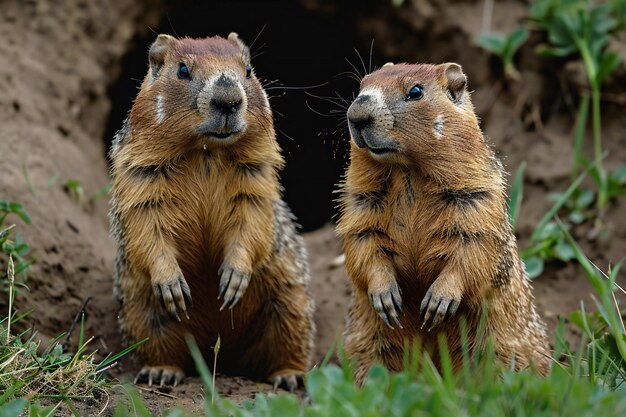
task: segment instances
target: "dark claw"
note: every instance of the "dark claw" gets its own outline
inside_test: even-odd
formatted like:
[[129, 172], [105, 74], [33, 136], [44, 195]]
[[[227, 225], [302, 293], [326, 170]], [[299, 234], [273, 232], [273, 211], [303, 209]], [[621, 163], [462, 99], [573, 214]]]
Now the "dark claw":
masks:
[[399, 320], [399, 314], [403, 313], [401, 306], [402, 303], [400, 290], [397, 284], [395, 282], [390, 285], [388, 289], [382, 293], [372, 294], [370, 296], [371, 301], [374, 308], [385, 323], [390, 329], [394, 329], [390, 321], [390, 317], [399, 328], [403, 328]]
[[222, 265], [219, 270], [220, 274], [220, 282], [218, 299], [223, 298], [223, 303], [219, 310], [221, 311], [227, 307], [231, 309], [239, 302], [248, 286], [250, 279], [250, 275], [237, 270], [230, 266], [226, 265]]
[[218, 299], [220, 299], [224, 296], [230, 282], [232, 273], [232, 269], [223, 265], [222, 265], [218, 271], [218, 276], [220, 276], [219, 292]]
[[166, 385], [174, 385], [176, 375], [176, 371], [172, 369], [164, 369], [162, 372], [160, 379], [160, 387], [162, 387]]
[[184, 373], [177, 368], [167, 367], [155, 367], [145, 366], [137, 374], [134, 381], [135, 384], [147, 382], [148, 386], [158, 385], [161, 387], [168, 385], [176, 386], [182, 382], [184, 378]]
[[297, 374], [299, 375], [292, 374], [287, 375], [283, 375], [277, 376], [272, 379], [273, 390], [276, 391], [280, 387], [281, 387], [293, 393], [299, 386], [303, 386], [303, 375]]
[[159, 381], [162, 371], [162, 369], [158, 368], [152, 368], [149, 370], [148, 379], [148, 385], [150, 388], [153, 384], [154, 381], [155, 383]]
[[452, 300], [446, 314], [445, 320], [446, 318], [446, 320], [454, 315], [457, 311], [460, 305], [460, 302], [456, 300]]
[[137, 384], [146, 380], [147, 380], [150, 369], [150, 368], [147, 367], [143, 367], [137, 374], [134, 380], [134, 384]]
[[156, 297], [160, 300], [163, 307], [173, 318], [180, 322], [181, 320], [178, 314], [178, 311], [182, 312], [188, 320], [189, 317], [185, 301], [186, 299], [191, 303], [191, 295], [190, 290], [183, 276], [182, 275], [173, 281], [165, 283], [153, 285], [153, 290]]
[[424, 298], [420, 306], [420, 317], [422, 321], [422, 328], [427, 327], [430, 332], [433, 328], [454, 315], [460, 306], [460, 301], [451, 298], [445, 297], [434, 296], [432, 289], [429, 289]]
[[182, 383], [183, 379], [184, 379], [184, 375], [182, 372], [178, 371], [174, 373], [174, 379], [173, 386], [175, 387], [181, 383]]
[[432, 297], [432, 293], [430, 289], [429, 289], [421, 303], [420, 308], [420, 320], [424, 321], [426, 311]]

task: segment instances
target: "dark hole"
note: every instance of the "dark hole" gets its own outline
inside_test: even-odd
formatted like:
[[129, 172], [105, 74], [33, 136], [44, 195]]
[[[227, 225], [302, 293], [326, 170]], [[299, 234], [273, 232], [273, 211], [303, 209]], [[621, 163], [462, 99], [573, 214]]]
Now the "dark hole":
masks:
[[[313, 12], [307, 10], [297, 2], [287, 1], [262, 2], [237, 0], [206, 4], [199, 2], [172, 2], [156, 32], [181, 36], [202, 37], [216, 35], [227, 36], [230, 31], [236, 31], [249, 46], [264, 25], [267, 25], [252, 48], [253, 64], [259, 78], [278, 81], [279, 86], [309, 86], [329, 82], [325, 86], [308, 90], [312, 94], [319, 96], [343, 96], [349, 103], [358, 91], [358, 84], [343, 73], [353, 70], [346, 61], [347, 57], [362, 73], [362, 65], [354, 49], [358, 49], [363, 56], [365, 66], [369, 66], [369, 38], [358, 44], [356, 22], [363, 2], [344, 2], [328, 3], [329, 10]], [[345, 168], [349, 146], [344, 106], [308, 96], [304, 91], [267, 88], [274, 114], [277, 135], [287, 163], [282, 175], [285, 199], [295, 213], [304, 230], [312, 230], [331, 220], [336, 210], [336, 187]], [[152, 33], [146, 38], [137, 39], [133, 48], [124, 58], [122, 75], [109, 92], [113, 106], [106, 134], [107, 150], [115, 131], [119, 128], [131, 105], [147, 69], [147, 49], [156, 36]], [[328, 115], [332, 112], [332, 116], [320, 116], [317, 112]]]

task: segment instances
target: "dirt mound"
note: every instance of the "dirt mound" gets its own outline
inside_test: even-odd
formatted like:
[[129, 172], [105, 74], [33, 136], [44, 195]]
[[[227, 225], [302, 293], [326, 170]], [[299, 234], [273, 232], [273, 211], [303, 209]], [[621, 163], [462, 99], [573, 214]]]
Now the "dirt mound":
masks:
[[[93, 297], [87, 331], [101, 338], [96, 347], [115, 344], [114, 307], [110, 283], [114, 249], [108, 235], [107, 198], [89, 198], [109, 182], [102, 137], [110, 106], [106, 88], [120, 73], [120, 59], [136, 36], [147, 31], [147, 25], [154, 24], [159, 16], [152, 9], [158, 2], [115, 1], [115, 8], [108, 3], [74, 0], [55, 2], [1, 2], [0, 11], [0, 88], [3, 92], [0, 98], [0, 153], [3, 157], [0, 199], [21, 202], [34, 221], [27, 227], [16, 218], [10, 216], [6, 221], [17, 223], [17, 231], [31, 247], [31, 256], [35, 261], [26, 284], [28, 288], [21, 290], [16, 302], [21, 311], [34, 310], [22, 326], [33, 325], [44, 339], [66, 330], [86, 297]], [[78, 181], [83, 191], [79, 202], [62, 187], [70, 179]]]

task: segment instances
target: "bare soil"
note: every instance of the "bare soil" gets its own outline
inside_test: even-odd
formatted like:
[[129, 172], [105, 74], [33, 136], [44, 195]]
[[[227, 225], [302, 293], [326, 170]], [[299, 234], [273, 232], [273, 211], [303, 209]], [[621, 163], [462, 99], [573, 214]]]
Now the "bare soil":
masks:
[[[55, 1], [3, 2], [0, 7], [0, 106], [1, 199], [22, 202], [33, 219], [32, 225], [23, 225], [18, 218], [9, 217], [32, 250], [31, 257], [36, 260], [16, 302], [21, 311], [33, 310], [22, 326], [36, 329], [44, 343], [67, 329], [86, 298], [90, 297], [86, 333], [95, 338], [91, 345], [101, 353], [120, 350], [111, 280], [114, 248], [108, 235], [107, 198], [89, 198], [109, 182], [102, 138], [110, 105], [105, 89], [119, 76], [121, 57], [137, 36], [147, 36], [147, 27], [155, 24], [164, 12], [161, 2], [110, 1], [111, 5], [77, 0]], [[552, 204], [546, 195], [551, 191], [564, 191], [570, 179], [571, 153], [579, 72], [560, 63], [540, 61], [532, 50], [540, 40], [534, 35], [517, 57], [522, 79], [514, 83], [504, 82], [499, 63], [472, 42], [483, 30], [511, 31], [525, 14], [525, 3], [508, 0], [496, 3], [491, 20], [483, 20], [483, 1], [408, 1], [397, 9], [384, 2], [370, 4], [358, 27], [365, 46], [375, 37], [374, 56], [380, 57], [379, 65], [387, 61], [461, 62], [469, 76], [474, 102], [483, 127], [510, 173], [526, 160], [525, 193], [518, 230], [520, 247], [524, 247], [536, 223]], [[316, 321], [318, 330], [314, 363], [319, 363], [341, 333], [350, 293], [344, 267], [335, 263], [342, 250], [331, 223], [305, 236], [312, 267], [312, 288], [317, 306]], [[537, 304], [552, 333], [558, 321], [580, 307], [580, 301], [592, 307], [591, 289], [581, 269], [573, 264], [550, 263], [542, 276], [533, 283]], [[591, 224], [579, 225], [572, 231], [592, 260], [603, 270], [626, 255], [626, 218], [623, 199], [612, 203], [605, 217], [606, 233], [594, 240], [587, 239]], [[626, 163], [626, 120], [619, 97], [626, 95], [626, 71], [623, 64], [607, 86], [603, 107], [603, 139], [609, 154], [605, 165], [611, 170]], [[183, 386], [161, 390], [141, 388], [140, 392], [156, 415], [175, 405], [199, 414], [204, 393], [198, 378], [188, 378]], [[240, 378], [218, 375], [218, 392], [239, 401], [272, 389], [269, 385]], [[62, 186], [68, 179], [79, 179], [84, 191], [78, 202]], [[123, 361], [114, 375], [126, 379], [137, 370], [131, 361]], [[300, 2], [312, 13], [333, 13], [314, 0]], [[85, 405], [86, 414], [95, 414], [106, 405], [106, 398], [93, 405]], [[6, 311], [6, 295], [0, 296], [0, 311]], [[624, 50], [625, 40], [614, 40], [619, 50]], [[625, 272], [617, 279], [626, 287]], [[576, 331], [570, 330], [570, 340], [577, 340]], [[0, 268], [7, 266], [2, 258]]]

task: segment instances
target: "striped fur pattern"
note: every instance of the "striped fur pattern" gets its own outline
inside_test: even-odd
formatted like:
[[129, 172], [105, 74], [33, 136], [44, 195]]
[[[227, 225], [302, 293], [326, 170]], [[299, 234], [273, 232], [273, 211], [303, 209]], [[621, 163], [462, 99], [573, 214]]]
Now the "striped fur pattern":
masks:
[[[337, 228], [344, 242], [347, 272], [353, 285], [353, 296], [345, 332], [345, 345], [348, 357], [357, 362], [357, 379], [362, 381], [373, 362], [381, 362], [394, 371], [402, 369], [405, 340], [416, 340], [439, 363], [437, 337], [444, 334], [455, 366], [459, 368], [462, 351], [459, 318], [466, 319], [471, 352], [483, 350], [486, 339], [476, 333], [485, 307], [487, 335], [493, 342], [497, 355], [506, 363], [514, 363], [517, 370], [533, 365], [542, 375], [548, 371], [550, 359], [544, 324], [536, 312], [530, 285], [517, 252], [517, 245], [507, 217], [506, 190], [502, 167], [481, 132], [465, 84], [465, 76], [457, 64], [427, 65], [396, 64], [385, 67], [363, 78], [360, 94], [348, 112], [352, 141], [350, 164], [341, 191], [341, 215]], [[410, 99], [407, 94], [417, 84], [423, 91], [422, 98]]]

